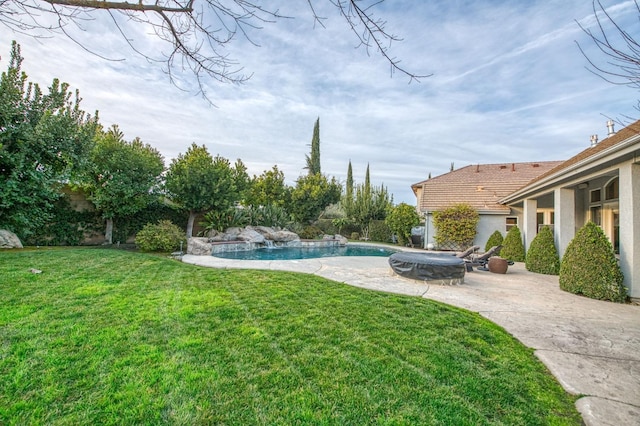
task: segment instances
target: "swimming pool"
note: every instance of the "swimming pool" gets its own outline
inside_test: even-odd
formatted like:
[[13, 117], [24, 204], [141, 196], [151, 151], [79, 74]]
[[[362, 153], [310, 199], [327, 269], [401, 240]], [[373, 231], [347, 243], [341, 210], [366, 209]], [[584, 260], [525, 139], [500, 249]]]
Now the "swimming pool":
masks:
[[398, 251], [396, 250], [381, 247], [349, 246], [337, 246], [335, 247], [294, 247], [272, 248], [262, 248], [254, 250], [222, 252], [213, 254], [216, 257], [240, 260], [293, 260], [342, 256], [366, 256], [387, 257]]

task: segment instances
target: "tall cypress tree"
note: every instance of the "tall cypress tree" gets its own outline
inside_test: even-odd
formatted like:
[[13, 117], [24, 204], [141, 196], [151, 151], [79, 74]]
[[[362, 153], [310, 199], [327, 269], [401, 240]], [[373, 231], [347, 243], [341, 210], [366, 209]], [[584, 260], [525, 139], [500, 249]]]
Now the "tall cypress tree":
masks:
[[310, 156], [306, 156], [306, 158], [308, 173], [310, 175], [321, 175], [320, 150], [319, 121], [319, 118], [317, 118], [314, 127], [312, 140], [311, 147], [311, 152]]
[[367, 164], [367, 167], [365, 177], [364, 188], [365, 196], [368, 197], [369, 197], [371, 193], [370, 174], [369, 168], [369, 164]]
[[354, 183], [353, 178], [352, 165], [351, 161], [349, 161], [348, 168], [346, 184], [345, 193], [347, 199], [349, 200], [353, 200], [353, 195]]
[[352, 167], [351, 161], [349, 160], [345, 190], [344, 196], [341, 201], [342, 206], [348, 218], [353, 215], [354, 195], [354, 185]]

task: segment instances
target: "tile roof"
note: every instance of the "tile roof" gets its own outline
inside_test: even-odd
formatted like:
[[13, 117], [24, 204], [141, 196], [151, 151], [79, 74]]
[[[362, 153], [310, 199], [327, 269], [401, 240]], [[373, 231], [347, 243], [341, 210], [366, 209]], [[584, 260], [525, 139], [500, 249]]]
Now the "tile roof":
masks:
[[415, 194], [422, 188], [421, 198], [418, 202], [419, 211], [432, 211], [442, 209], [458, 203], [466, 203], [483, 213], [510, 213], [509, 207], [497, 202], [539, 176], [548, 172], [563, 162], [557, 161], [470, 165], [436, 177], [412, 185]]
[[548, 176], [555, 174], [595, 155], [611, 147], [628, 139], [633, 136], [640, 134], [640, 120], [638, 120], [598, 143], [594, 146], [587, 148], [576, 155], [558, 165], [545, 173], [538, 176], [531, 181], [527, 185], [543, 179]]

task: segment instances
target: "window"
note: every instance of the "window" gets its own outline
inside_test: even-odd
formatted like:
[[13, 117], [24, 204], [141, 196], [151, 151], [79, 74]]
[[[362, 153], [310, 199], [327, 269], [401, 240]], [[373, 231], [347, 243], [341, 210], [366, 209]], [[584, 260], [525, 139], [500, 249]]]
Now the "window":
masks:
[[601, 190], [599, 189], [595, 190], [592, 190], [590, 193], [590, 203], [599, 203], [601, 200]]
[[616, 178], [612, 180], [605, 186], [605, 199], [607, 200], [611, 200], [618, 199], [619, 197], [619, 180], [620, 179]]
[[512, 227], [517, 225], [517, 217], [507, 217], [506, 220], [506, 231], [508, 232]]
[[590, 208], [590, 220], [596, 224], [596, 225], [601, 226], [602, 224], [602, 207], [600, 206], [594, 206]]

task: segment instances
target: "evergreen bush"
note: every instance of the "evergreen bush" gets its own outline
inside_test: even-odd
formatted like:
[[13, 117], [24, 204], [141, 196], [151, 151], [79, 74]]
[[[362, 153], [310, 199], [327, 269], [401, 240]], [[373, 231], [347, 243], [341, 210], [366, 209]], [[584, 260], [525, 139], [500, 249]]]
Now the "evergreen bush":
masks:
[[181, 242], [185, 244], [185, 230], [181, 229], [170, 221], [166, 220], [161, 220], [154, 224], [150, 223], [144, 226], [142, 230], [136, 235], [135, 241], [140, 250], [146, 251], [171, 252], [179, 248]]
[[571, 293], [583, 295], [595, 299], [624, 303], [627, 298], [627, 292], [623, 285], [623, 275], [617, 262], [612, 245], [601, 229], [592, 222], [588, 222], [578, 232], [567, 248], [561, 263], [559, 275], [560, 288]]
[[503, 242], [503, 246], [500, 252], [500, 257], [516, 262], [521, 262], [525, 261], [525, 251], [520, 230], [515, 224], [508, 232]]
[[527, 270], [538, 273], [550, 275], [559, 275], [560, 263], [558, 252], [555, 246], [553, 234], [550, 228], [545, 226], [540, 231], [533, 240], [527, 252], [525, 265]]
[[503, 244], [504, 237], [500, 231], [496, 230], [489, 238], [484, 248], [485, 252], [489, 250], [493, 247], [495, 246], [499, 246]]

